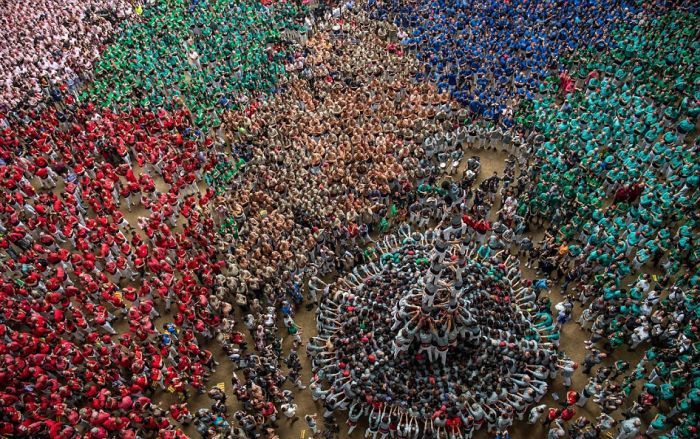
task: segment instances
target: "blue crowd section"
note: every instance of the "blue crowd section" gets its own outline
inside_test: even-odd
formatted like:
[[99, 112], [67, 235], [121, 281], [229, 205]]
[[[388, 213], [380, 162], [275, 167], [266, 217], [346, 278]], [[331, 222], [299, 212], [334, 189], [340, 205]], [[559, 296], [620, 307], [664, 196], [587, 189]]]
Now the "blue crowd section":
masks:
[[512, 121], [506, 109], [515, 107], [519, 99], [532, 99], [549, 70], [561, 68], [562, 63], [577, 47], [592, 45], [604, 50], [607, 46], [612, 27], [634, 18], [644, 6], [642, 2], [614, 0], [579, 0], [559, 1], [537, 0], [512, 1], [502, 0], [435, 0], [431, 1], [369, 0], [367, 6], [373, 18], [393, 21], [403, 30], [402, 43], [425, 64], [424, 72], [418, 76], [432, 80], [443, 90], [449, 90], [454, 98], [480, 116], [510, 124]]

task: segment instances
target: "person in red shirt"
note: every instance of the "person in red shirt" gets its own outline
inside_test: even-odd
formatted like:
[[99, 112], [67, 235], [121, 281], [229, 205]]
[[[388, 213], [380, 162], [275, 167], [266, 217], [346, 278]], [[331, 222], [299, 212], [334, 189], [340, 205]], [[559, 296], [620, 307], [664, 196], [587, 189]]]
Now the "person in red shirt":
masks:
[[580, 395], [577, 391], [571, 390], [567, 392], [566, 397], [566, 404], [569, 406], [575, 405], [578, 401], [580, 399]]
[[565, 407], [561, 412], [560, 416], [563, 421], [570, 421], [575, 416], [576, 412], [575, 408], [571, 407]]
[[561, 416], [562, 410], [555, 408], [549, 408], [547, 414], [547, 415], [543, 422], [543, 427], [548, 428], [550, 424]]
[[614, 197], [613, 202], [616, 203], [627, 202], [629, 198], [630, 194], [630, 187], [626, 184], [617, 189], [617, 190], [614, 195]]

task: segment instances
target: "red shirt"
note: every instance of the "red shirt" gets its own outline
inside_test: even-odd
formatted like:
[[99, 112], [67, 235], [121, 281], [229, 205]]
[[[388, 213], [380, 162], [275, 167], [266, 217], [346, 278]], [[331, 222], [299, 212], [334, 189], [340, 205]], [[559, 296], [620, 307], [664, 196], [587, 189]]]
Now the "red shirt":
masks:
[[561, 419], [565, 421], [569, 421], [570, 420], [574, 417], [576, 412], [575, 409], [566, 407], [561, 413]]

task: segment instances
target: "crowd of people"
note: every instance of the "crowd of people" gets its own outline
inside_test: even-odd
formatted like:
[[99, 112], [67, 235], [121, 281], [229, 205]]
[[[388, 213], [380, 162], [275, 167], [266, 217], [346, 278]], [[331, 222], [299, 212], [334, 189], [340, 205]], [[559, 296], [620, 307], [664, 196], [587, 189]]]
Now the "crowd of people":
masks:
[[[456, 212], [449, 224], [423, 234], [410, 232], [410, 227], [402, 226], [398, 235], [391, 235], [377, 246], [378, 259], [355, 269], [336, 283], [321, 303], [317, 317], [319, 335], [310, 340], [308, 347], [314, 369], [314, 384], [331, 384], [324, 397], [325, 417], [330, 417], [338, 409], [348, 410], [349, 432], [355, 429], [361, 415], [368, 416], [367, 434], [413, 438], [450, 437], [470, 437], [481, 428], [506, 433], [516, 418], [523, 419], [530, 405], [539, 402], [548, 392], [547, 380], [556, 377], [559, 371], [573, 364], [571, 360], [558, 358], [552, 335], [557, 329], [546, 321], [519, 269], [519, 260], [498, 246], [507, 227], [498, 227], [489, 234], [480, 234], [460, 212]], [[456, 207], [462, 201], [455, 199], [453, 203]]]
[[18, 106], [32, 108], [49, 94], [55, 96], [60, 93], [59, 86], [77, 87], [84, 75], [91, 70], [100, 53], [99, 48], [111, 40], [122, 22], [133, 15], [131, 3], [125, 0], [89, 1], [69, 0], [65, 1], [42, 0], [30, 3], [3, 3], [0, 18], [0, 37], [3, 42], [0, 52], [0, 73], [3, 82], [0, 94], [0, 111], [12, 110]]
[[[506, 438], [516, 421], [542, 422], [549, 437], [595, 438], [609, 432], [621, 439], [644, 435], [684, 439], [697, 436], [700, 381], [698, 374], [698, 154], [697, 11], [683, 5], [678, 12], [617, 2], [405, 2], [299, 6], [294, 4], [195, 0], [152, 2], [145, 5], [41, 2], [35, 10], [2, 8], [2, 18], [10, 29], [36, 27], [39, 36], [9, 32], [7, 39], [33, 48], [29, 56], [11, 47], [1, 63], [5, 75], [0, 123], [0, 354], [0, 434], [16, 437], [182, 437], [191, 428], [203, 437], [273, 438], [303, 417], [313, 435], [337, 436], [343, 411], [350, 432], [367, 420], [366, 437], [471, 437], [480, 427]], [[580, 369], [561, 333], [573, 319], [590, 334]], [[499, 149], [506, 157], [503, 172], [480, 177], [480, 151]], [[230, 388], [209, 382], [220, 360], [233, 362]], [[322, 417], [298, 412], [298, 395], [306, 391], [325, 411]], [[316, 310], [316, 327], [301, 328], [297, 314]], [[555, 406], [543, 403], [559, 382], [567, 391]], [[313, 379], [305, 383], [300, 347], [310, 356]], [[207, 393], [212, 407], [194, 410], [192, 396]], [[645, 353], [638, 362], [620, 354], [622, 346]], [[590, 374], [587, 384], [577, 389], [571, 377]], [[520, 268], [537, 270], [537, 280], [526, 279]], [[215, 358], [217, 343], [228, 358]]]
[[[245, 110], [228, 114], [224, 121], [225, 133], [239, 148], [233, 151], [237, 158], [253, 157], [244, 166], [244, 171], [218, 181], [224, 187], [217, 202], [225, 208], [213, 215], [220, 233], [216, 240], [227, 253], [228, 270], [220, 284], [225, 296], [243, 309], [245, 322], [256, 352], [249, 353], [245, 334], [235, 332], [223, 342], [227, 353], [243, 371], [245, 381], [234, 383], [238, 400], [250, 407], [259, 424], [248, 422], [247, 427], [264, 431], [276, 420], [277, 412], [268, 410], [269, 404], [283, 404], [291, 414], [295, 393], [282, 391], [278, 366], [283, 358], [288, 370], [282, 377], [299, 389], [306, 387], [300, 380], [300, 364], [297, 354], [301, 330], [294, 320], [294, 310], [304, 299], [301, 285], [310, 279], [319, 289], [324, 276], [350, 267], [368, 256], [364, 245], [371, 241], [370, 233], [395, 222], [403, 199], [411, 192], [414, 173], [433, 169], [418, 159], [426, 154], [416, 147], [412, 134], [415, 126], [423, 123], [422, 134], [438, 131], [439, 124], [456, 123], [456, 112], [450, 111], [448, 95], [438, 94], [431, 85], [411, 82], [418, 65], [378, 36], [379, 24], [360, 13], [341, 26], [320, 26], [305, 46], [305, 51], [293, 59], [295, 76], [280, 83], [281, 92]], [[293, 336], [294, 349], [284, 358], [277, 334], [276, 318], [281, 311], [284, 332]], [[322, 291], [310, 286], [306, 300], [313, 304]], [[261, 366], [276, 378], [258, 372]], [[251, 388], [259, 389], [254, 398], [250, 396]], [[380, 60], [388, 60], [385, 72]], [[435, 118], [442, 111], [441, 122]]]
[[195, 124], [199, 126], [220, 126], [222, 113], [228, 109], [245, 107], [252, 94], [274, 91], [280, 77], [286, 74], [282, 61], [291, 50], [290, 41], [284, 39], [283, 35], [296, 33], [300, 38], [309, 23], [302, 8], [297, 7], [294, 2], [276, 2], [268, 6], [256, 1], [218, 0], [184, 2], [171, 0], [159, 2], [143, 10], [142, 18], [124, 27], [114, 43], [105, 49], [92, 74], [90, 85], [83, 94], [99, 104], [122, 110], [137, 105], [149, 108], [170, 106], [175, 101], [181, 101], [192, 111]]
[[568, 56], [580, 47], [592, 45], [599, 49], [607, 47], [611, 27], [633, 17], [641, 9], [632, 2], [616, 1], [544, 2], [536, 0], [520, 1], [506, 1], [442, 0], [417, 2], [370, 0], [367, 6], [375, 18], [394, 21], [402, 30], [398, 34], [403, 46], [425, 64], [419, 76], [434, 81], [441, 90], [448, 90], [456, 100], [484, 118], [512, 124], [512, 110], [521, 99], [533, 99], [539, 90], [541, 81]]
[[[559, 94], [566, 94], [563, 105], [552, 94], [533, 104], [534, 115], [524, 115], [534, 123], [538, 144], [533, 149], [533, 188], [527, 192], [528, 214], [550, 226], [549, 237], [535, 250], [540, 271], [562, 281], [565, 294], [575, 285], [574, 297], [584, 308], [578, 322], [591, 332], [588, 370], [599, 361], [594, 345], [610, 353], [626, 344], [631, 351], [648, 342], [652, 346], [636, 367], [601, 368], [588, 389], [588, 397], [596, 395], [604, 412], [610, 413], [628, 401], [634, 387], [641, 392], [627, 414], [635, 418], [658, 404], [668, 409], [682, 403], [686, 411], [677, 408], [656, 415], [647, 435], [670, 428], [666, 414], [676, 415], [674, 431], [677, 437], [692, 437], [697, 430], [697, 418], [687, 410], [697, 402], [697, 323], [698, 253], [697, 210], [700, 169], [697, 140], [692, 140], [698, 113], [698, 89], [691, 76], [699, 57], [692, 36], [700, 25], [696, 15], [676, 11], [643, 23], [623, 27], [614, 33], [616, 47], [602, 55], [582, 50], [570, 63], [574, 77], [559, 75]], [[574, 80], [580, 85], [573, 93], [566, 93], [565, 82]], [[641, 430], [639, 422], [629, 431], [629, 438]], [[661, 274], [640, 273], [646, 269], [661, 270]]]
[[[133, 107], [127, 112], [116, 112], [79, 99], [72, 88], [34, 111], [18, 108], [4, 119], [2, 162], [4, 208], [2, 217], [4, 336], [3, 406], [9, 410], [2, 423], [4, 434], [105, 437], [112, 434], [178, 436], [177, 422], [194, 420], [203, 432], [228, 427], [262, 428], [256, 415], [264, 401], [267, 422], [270, 403], [291, 395], [278, 394], [280, 347], [274, 348], [275, 319], [288, 289], [291, 301], [308, 264], [317, 275], [337, 268], [339, 245], [350, 245], [349, 235], [370, 239], [367, 226], [389, 216], [387, 202], [394, 184], [410, 182], [417, 163], [408, 148], [399, 152], [400, 129], [431, 121], [448, 100], [429, 85], [410, 82], [417, 64], [377, 37], [372, 21], [360, 15], [357, 21], [320, 34], [290, 65], [303, 67], [293, 81], [285, 82], [286, 92], [250, 106], [245, 112], [230, 114], [225, 135], [211, 138], [193, 124], [190, 110]], [[150, 399], [163, 391], [178, 395], [183, 402], [194, 392], [206, 392], [205, 382], [217, 362], [203, 346], [214, 339], [244, 346], [240, 332], [232, 332], [234, 305], [250, 311], [256, 326], [255, 347], [263, 360], [243, 356], [248, 390], [264, 388], [264, 398], [257, 395], [231, 423], [205, 413], [192, 414], [180, 403], [166, 412]], [[240, 173], [216, 181], [219, 186], [201, 191], [199, 185], [226, 160], [240, 164]], [[350, 115], [366, 117], [372, 129], [359, 133], [355, 125], [340, 121]], [[364, 76], [352, 75], [355, 69], [390, 58], [387, 76], [379, 69], [363, 69]], [[288, 355], [289, 375], [300, 386], [298, 361]], [[330, 155], [323, 147], [341, 138], [347, 150]], [[412, 99], [400, 119], [391, 111], [409, 95]], [[284, 174], [305, 160], [310, 170], [303, 175]], [[311, 136], [317, 136], [318, 151], [301, 148]], [[306, 121], [316, 118], [317, 124], [290, 124], [285, 115]], [[284, 322], [289, 332], [297, 331], [290, 312]], [[390, 88], [377, 85], [390, 75], [394, 75]], [[255, 364], [270, 365], [270, 375], [261, 373]], [[328, 111], [321, 103], [332, 98], [338, 102]], [[318, 214], [313, 203], [335, 208]], [[169, 315], [169, 322], [159, 327], [160, 314]], [[243, 400], [246, 387], [235, 387]], [[364, 44], [356, 46], [352, 38], [362, 38]], [[263, 314], [260, 303], [273, 307]], [[320, 188], [312, 199], [306, 193]], [[276, 137], [274, 125], [285, 135]], [[347, 219], [345, 208], [356, 215]], [[358, 192], [347, 197], [350, 186]], [[341, 46], [345, 53], [332, 56]], [[367, 149], [352, 151], [353, 144]], [[260, 148], [263, 141], [273, 148]]]
[[[2, 131], [2, 212], [0, 216], [1, 245], [3, 249], [2, 282], [3, 319], [2, 400], [6, 415], [1, 426], [4, 435], [70, 437], [79, 432], [98, 438], [119, 432], [129, 438], [144, 432], [168, 432], [172, 423], [151, 402], [153, 391], [168, 390], [186, 399], [189, 391], [205, 391], [205, 381], [217, 362], [203, 344], [212, 339], [226, 309], [212, 292], [222, 265], [214, 240], [213, 221], [208, 209], [213, 190], [200, 193], [197, 183], [216, 150], [215, 142], [190, 127], [187, 111], [153, 113], [136, 109], [122, 114], [64, 101], [61, 110], [49, 109], [39, 114], [25, 113], [21, 118], [28, 121]], [[160, 327], [155, 323], [163, 311], [171, 313], [172, 321]], [[132, 211], [142, 214], [133, 225], [124, 218]]]

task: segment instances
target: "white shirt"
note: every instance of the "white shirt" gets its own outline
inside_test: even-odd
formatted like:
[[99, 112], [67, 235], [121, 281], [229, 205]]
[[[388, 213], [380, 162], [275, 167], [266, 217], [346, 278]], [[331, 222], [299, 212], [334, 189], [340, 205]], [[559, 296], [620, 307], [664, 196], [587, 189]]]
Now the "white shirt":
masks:
[[295, 416], [297, 408], [297, 405], [292, 403], [293, 404], [286, 403], [281, 406], [281, 409], [286, 417], [291, 418]]

